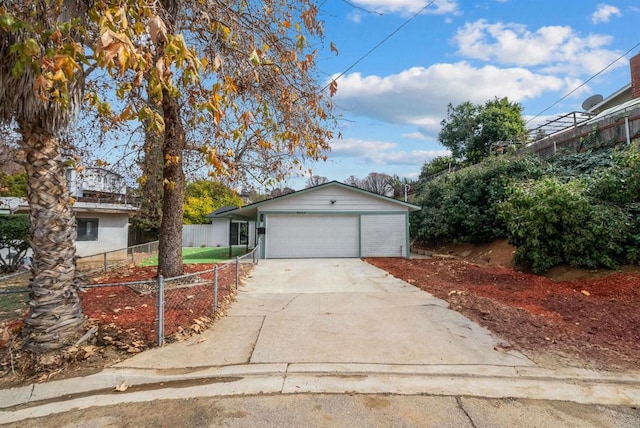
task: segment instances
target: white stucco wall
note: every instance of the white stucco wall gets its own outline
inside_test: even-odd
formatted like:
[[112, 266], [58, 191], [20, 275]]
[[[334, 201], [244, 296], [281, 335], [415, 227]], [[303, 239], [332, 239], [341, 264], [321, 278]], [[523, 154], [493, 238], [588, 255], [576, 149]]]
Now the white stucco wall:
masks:
[[76, 241], [76, 252], [78, 256], [83, 257], [109, 251], [124, 249], [128, 247], [128, 219], [129, 217], [127, 213], [118, 214], [104, 213], [78, 213], [75, 218], [97, 218], [99, 222], [98, 225], [98, 241]]
[[[202, 246], [213, 247], [227, 247], [229, 244], [229, 219], [221, 218], [212, 219], [212, 224], [202, 225], [183, 225], [183, 247], [198, 247]], [[249, 247], [255, 246], [255, 222], [249, 222]]]

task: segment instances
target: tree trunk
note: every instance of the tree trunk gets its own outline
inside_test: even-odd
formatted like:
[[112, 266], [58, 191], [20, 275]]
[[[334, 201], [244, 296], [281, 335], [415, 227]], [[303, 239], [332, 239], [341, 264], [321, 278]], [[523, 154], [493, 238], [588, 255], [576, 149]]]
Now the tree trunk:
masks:
[[56, 137], [38, 125], [23, 122], [19, 124], [22, 137], [21, 145], [26, 157], [25, 168], [27, 172], [28, 198], [31, 222], [30, 239], [33, 252], [33, 276], [30, 283], [29, 315], [25, 321], [26, 347], [35, 352], [42, 352], [71, 345], [80, 336], [84, 319], [75, 281], [76, 268], [74, 239], [75, 235], [75, 217], [71, 207], [63, 163], [59, 150], [59, 145]]
[[165, 90], [163, 94], [162, 108], [165, 125], [165, 135], [163, 149], [164, 160], [163, 177], [163, 190], [162, 219], [160, 228], [158, 273], [164, 276], [169, 277], [181, 275], [183, 271], [182, 246], [183, 206], [184, 185], [185, 181], [183, 167], [183, 151], [185, 147], [185, 132], [182, 125], [180, 107], [177, 99], [172, 96]]
[[144, 122], [145, 130], [144, 151], [143, 158], [138, 163], [146, 180], [140, 186], [140, 192], [139, 196], [141, 203], [139, 211], [135, 213], [132, 222], [136, 229], [136, 233], [142, 233], [142, 239], [140, 243], [159, 239], [160, 227], [162, 216], [163, 184], [163, 145], [164, 135], [151, 128], [150, 123]]

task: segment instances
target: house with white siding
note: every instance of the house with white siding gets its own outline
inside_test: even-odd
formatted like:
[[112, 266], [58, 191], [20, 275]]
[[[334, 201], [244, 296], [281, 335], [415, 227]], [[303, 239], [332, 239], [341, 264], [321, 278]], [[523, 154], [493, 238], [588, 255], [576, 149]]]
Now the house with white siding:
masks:
[[[128, 234], [129, 218], [138, 208], [127, 201], [125, 179], [120, 175], [102, 168], [88, 168], [80, 173], [75, 168], [67, 168], [66, 175], [69, 193], [75, 200], [72, 206], [76, 220], [76, 235], [75, 244], [77, 256], [83, 257], [128, 248]], [[29, 212], [29, 206], [26, 198], [17, 198], [0, 198], [0, 214], [25, 214]]]
[[262, 241], [261, 252], [262, 258], [335, 258], [368, 257], [409, 257], [409, 212], [419, 210], [417, 206], [350, 186], [336, 181], [332, 181], [321, 185], [213, 215], [213, 219], [226, 219], [231, 222], [255, 224], [253, 232]]

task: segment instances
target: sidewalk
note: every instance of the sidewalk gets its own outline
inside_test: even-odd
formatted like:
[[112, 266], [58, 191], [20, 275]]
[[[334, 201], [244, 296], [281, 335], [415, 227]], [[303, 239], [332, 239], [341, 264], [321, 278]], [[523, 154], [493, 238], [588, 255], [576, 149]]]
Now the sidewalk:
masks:
[[[168, 399], [268, 394], [286, 395], [311, 393], [350, 394], [379, 394], [457, 396], [495, 398], [522, 398], [538, 400], [566, 401], [584, 404], [640, 406], [640, 375], [603, 373], [578, 369], [553, 370], [530, 367], [422, 365], [328, 364], [295, 364], [253, 364], [192, 369], [172, 370], [112, 368], [94, 375], [0, 391], [0, 423], [9, 423], [28, 418], [40, 417], [75, 409]], [[113, 388], [124, 384], [128, 386], [124, 392], [115, 392]]]

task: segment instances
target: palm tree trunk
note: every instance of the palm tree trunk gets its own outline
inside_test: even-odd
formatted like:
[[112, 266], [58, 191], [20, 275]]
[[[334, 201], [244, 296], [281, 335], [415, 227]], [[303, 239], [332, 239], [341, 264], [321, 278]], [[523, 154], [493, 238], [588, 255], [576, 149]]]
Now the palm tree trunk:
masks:
[[185, 180], [183, 166], [183, 153], [185, 146], [185, 133], [182, 123], [179, 101], [165, 90], [163, 94], [162, 108], [165, 125], [165, 133], [163, 149], [164, 160], [163, 177], [163, 194], [162, 219], [160, 228], [158, 273], [169, 278], [183, 274], [182, 242], [184, 184]]
[[67, 346], [73, 343], [80, 335], [84, 320], [75, 280], [76, 269], [74, 239], [75, 235], [75, 219], [70, 202], [62, 159], [57, 138], [38, 124], [28, 123], [23, 121], [19, 123], [22, 136], [21, 146], [26, 156], [25, 166], [28, 179], [28, 194], [31, 221], [30, 240], [34, 255], [33, 267], [33, 276], [30, 283], [29, 313], [26, 322], [27, 348], [35, 352], [42, 352]]

